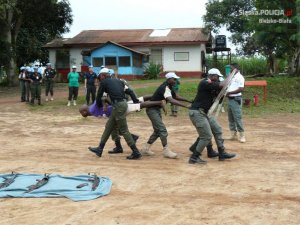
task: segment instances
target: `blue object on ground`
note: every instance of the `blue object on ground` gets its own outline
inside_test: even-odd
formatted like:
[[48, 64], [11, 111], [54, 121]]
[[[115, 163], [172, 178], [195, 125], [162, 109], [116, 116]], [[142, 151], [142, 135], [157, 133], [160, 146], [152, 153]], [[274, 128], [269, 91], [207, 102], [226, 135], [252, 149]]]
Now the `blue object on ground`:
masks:
[[[65, 197], [75, 201], [93, 200], [102, 196], [109, 194], [112, 185], [112, 181], [107, 177], [102, 177], [98, 176], [100, 182], [97, 188], [93, 192], [92, 189], [93, 182], [89, 179], [93, 179], [93, 176], [87, 175], [70, 176], [52, 175], [48, 176], [50, 177], [47, 183], [39, 188], [31, 191], [32, 192], [25, 193], [30, 185], [35, 185], [38, 181], [43, 179], [45, 175], [39, 174], [18, 174], [15, 180], [7, 187], [0, 189], [0, 198], [11, 197], [23, 197], [27, 198], [38, 197]], [[4, 182], [6, 178], [10, 178], [13, 174], [0, 174], [0, 183]], [[88, 183], [84, 185], [80, 186], [80, 185], [84, 183]], [[76, 187], [78, 186], [81, 188]]]

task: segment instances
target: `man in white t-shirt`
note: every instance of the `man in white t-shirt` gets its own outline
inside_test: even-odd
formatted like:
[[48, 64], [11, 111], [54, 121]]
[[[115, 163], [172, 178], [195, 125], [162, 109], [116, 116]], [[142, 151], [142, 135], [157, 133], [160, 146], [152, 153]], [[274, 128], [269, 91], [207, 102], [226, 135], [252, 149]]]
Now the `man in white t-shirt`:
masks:
[[237, 131], [239, 134], [239, 141], [242, 143], [246, 142], [246, 140], [244, 132], [244, 128], [242, 118], [242, 93], [244, 89], [244, 86], [245, 80], [241, 73], [240, 73], [238, 64], [234, 63], [232, 64], [231, 65], [231, 72], [235, 69], [239, 70], [238, 71], [235, 75], [230, 85], [227, 90], [228, 104], [228, 112], [229, 128], [231, 132], [231, 136], [230, 139], [233, 140], [237, 139]]

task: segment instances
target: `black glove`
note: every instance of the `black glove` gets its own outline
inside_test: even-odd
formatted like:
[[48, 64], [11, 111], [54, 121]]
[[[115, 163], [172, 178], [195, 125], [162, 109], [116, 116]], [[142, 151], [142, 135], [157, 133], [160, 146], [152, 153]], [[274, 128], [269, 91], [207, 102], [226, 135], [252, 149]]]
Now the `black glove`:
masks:
[[133, 102], [136, 104], [141, 102], [137, 99], [133, 99]]

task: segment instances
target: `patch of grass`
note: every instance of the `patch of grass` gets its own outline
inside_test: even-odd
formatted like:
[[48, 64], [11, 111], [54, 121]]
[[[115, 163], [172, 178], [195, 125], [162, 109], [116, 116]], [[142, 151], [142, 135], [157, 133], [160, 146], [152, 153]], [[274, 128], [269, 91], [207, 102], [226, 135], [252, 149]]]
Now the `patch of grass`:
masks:
[[[145, 80], [134, 80], [128, 81], [129, 84], [133, 86], [137, 84], [142, 84], [155, 83], [159, 84], [165, 81], [165, 78], [157, 78], [159, 79]], [[122, 78], [121, 76], [118, 78]]]
[[[286, 113], [300, 113], [300, 77], [296, 77], [276, 76], [278, 77], [260, 78], [267, 80], [267, 103], [265, 106], [263, 96], [264, 96], [262, 87], [246, 87], [243, 95], [243, 99], [247, 99], [247, 98], [251, 100], [249, 107], [243, 107], [243, 113], [248, 116], [253, 117], [269, 114]], [[185, 78], [181, 79], [181, 84], [179, 94], [184, 97], [191, 100], [195, 97], [197, 90], [198, 85], [200, 80], [196, 78], [194, 82], [185, 82]], [[164, 80], [154, 81], [158, 85], [144, 88], [139, 88], [135, 89], [135, 90], [139, 96], [153, 93], [156, 89]], [[256, 93], [259, 97], [259, 102], [258, 106], [253, 106], [253, 97]], [[148, 83], [148, 81], [140, 81], [139, 84], [143, 82]], [[185, 113], [186, 109], [179, 109]], [[226, 109], [226, 100], [224, 105]]]
[[42, 104], [41, 106], [37, 105], [37, 101], [36, 100], [34, 105], [28, 104], [29, 110], [33, 112], [37, 111], [46, 112], [54, 112], [58, 113], [60, 112], [64, 113], [66, 111], [73, 111], [73, 110], [75, 107], [77, 112], [78, 111], [80, 106], [84, 104], [85, 104], [85, 96], [78, 96], [78, 98], [76, 102], [77, 104], [77, 106], [70, 105], [72, 106], [68, 107], [67, 106], [67, 100], [61, 100], [61, 99], [53, 101], [46, 102], [42, 102]]
[[158, 86], [157, 87], [155, 86], [153, 87], [139, 88], [135, 88], [134, 90], [138, 96], [149, 95], [154, 93]]
[[[300, 78], [296, 77], [276, 76], [277, 77], [263, 78], [260, 79], [267, 80], [267, 102], [264, 106], [264, 95], [262, 87], [247, 87], [243, 94], [243, 98], [252, 100], [249, 107], [244, 107], [244, 114], [252, 116], [259, 116], [265, 114], [288, 113], [300, 113], [300, 95], [299, 91], [300, 85]], [[259, 102], [258, 106], [253, 106], [253, 98], [256, 93], [259, 97]]]

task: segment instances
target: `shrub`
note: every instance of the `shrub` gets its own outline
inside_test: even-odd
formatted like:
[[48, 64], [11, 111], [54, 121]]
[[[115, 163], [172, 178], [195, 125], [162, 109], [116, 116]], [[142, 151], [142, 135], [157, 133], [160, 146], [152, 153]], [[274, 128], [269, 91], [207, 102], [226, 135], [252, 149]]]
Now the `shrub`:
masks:
[[157, 79], [158, 77], [161, 72], [161, 69], [163, 67], [159, 64], [151, 63], [149, 64], [144, 67], [145, 69], [145, 75], [147, 79]]

